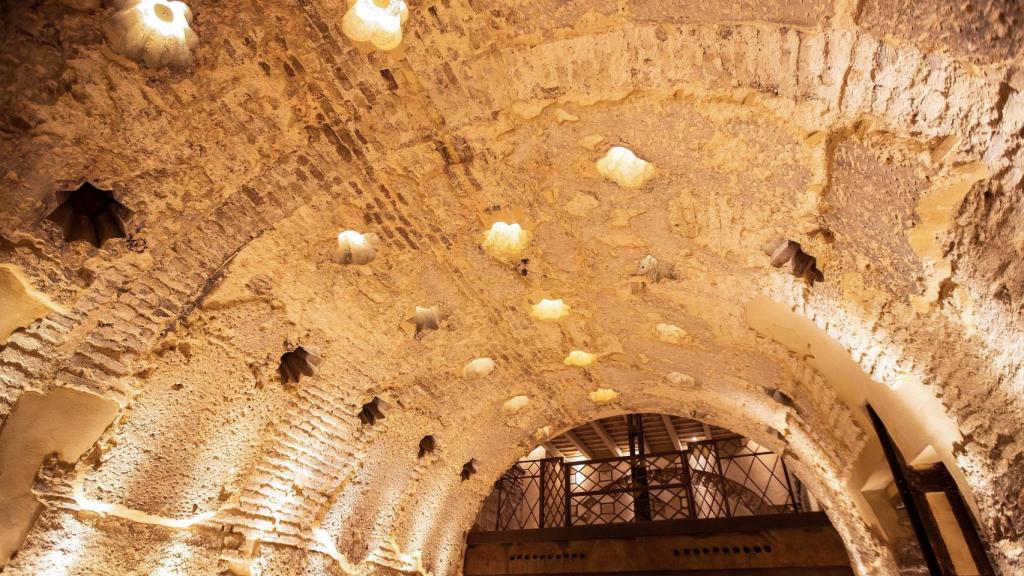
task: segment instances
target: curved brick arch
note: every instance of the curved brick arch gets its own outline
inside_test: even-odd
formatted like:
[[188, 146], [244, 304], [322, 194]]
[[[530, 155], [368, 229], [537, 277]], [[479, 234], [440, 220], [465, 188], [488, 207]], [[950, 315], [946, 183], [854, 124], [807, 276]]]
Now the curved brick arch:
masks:
[[[480, 476], [469, 483], [459, 481], [458, 476], [428, 475], [412, 483], [404, 495], [404, 502], [414, 510], [435, 508], [438, 502], [449, 502], [458, 495], [469, 493], [476, 505], [449, 510], [421, 525], [422, 516], [414, 513], [404, 515], [394, 534], [397, 550], [425, 550], [424, 562], [438, 570], [447, 570], [461, 562], [466, 529], [473, 524], [483, 500], [501, 474], [532, 447], [529, 430], [536, 424], [550, 425], [553, 430], [567, 430], [597, 418], [624, 412], [658, 412], [689, 416], [694, 414], [706, 421], [720, 423], [767, 446], [777, 444], [768, 429], [789, 419], [768, 401], [753, 397], [751, 391], [743, 386], [719, 385], [712, 393], [705, 386], [695, 390], [676, 390], [671, 394], [634, 392], [620, 405], [609, 407], [592, 404], [548, 417], [534, 417], [511, 438], [481, 429], [471, 429], [472, 434], [486, 437], [492, 450], [482, 453], [468, 441], [463, 440], [457, 449], [463, 457], [474, 453], [483, 459], [478, 466]], [[859, 571], [868, 574], [883, 574], [895, 570], [889, 551], [879, 542], [863, 519], [857, 519], [856, 506], [840, 485], [842, 463], [821, 457], [822, 446], [800, 424], [790, 421], [785, 452], [794, 458], [797, 475], [808, 480], [810, 490], [822, 501], [843, 537], [852, 560]], [[370, 561], [388, 564], [388, 548], [386, 544], [371, 556]], [[737, 398], [751, 399], [739, 409]]]
[[[408, 165], [429, 157], [462, 193], [479, 192], [484, 186], [476, 175], [489, 165], [478, 155], [474, 170], [454, 162], [446, 147], [450, 138], [465, 137], [475, 145], [475, 130], [524, 103], [579, 104], [639, 91], [681, 90], [737, 94], [737, 88], [753, 90], [796, 127], [846, 127], [864, 117], [878, 116], [887, 130], [926, 141], [959, 133], [962, 158], [984, 158], [993, 172], [1012, 178], [1006, 155], [988, 154], [995, 130], [1014, 130], [1012, 115], [1002, 113], [999, 79], [974, 72], [948, 58], [923, 54], [911, 47], [882, 43], [860, 30], [807, 31], [767, 24], [673, 25], [626, 24], [616, 29], [479, 55], [465, 45], [445, 64], [437, 56], [455, 24], [454, 9], [417, 22], [422, 47], [410, 47], [409, 60], [435, 73], [422, 75], [423, 93], [399, 73], [403, 66], [371, 54], [363, 58], [338, 57], [333, 49], [352, 57], [315, 4], [300, 3], [320, 54], [298, 54], [303, 59], [323, 59], [333, 75], [323, 72], [307, 86], [324, 119], [308, 124], [311, 148], [290, 155], [233, 194], [193, 228], [197, 233], [177, 241], [150, 265], [133, 262], [103, 278], [65, 314], [54, 315], [15, 337], [0, 353], [0, 378], [4, 379], [5, 414], [24, 387], [71, 386], [126, 400], [134, 365], [179, 318], [187, 318], [236, 253], [300, 207], [354, 195], [366, 204], [367, 225], [397, 249], [436, 251], [448, 249], [453, 239], [436, 228], [396, 191], [385, 186], [374, 164], [391, 154], [406, 155], [398, 165], [415, 175]], [[899, 365], [925, 366], [937, 386], [968, 373], [976, 390], [988, 390], [995, 381], [1012, 390], [1013, 358], [991, 373], [985, 369], [990, 350], [973, 348], [956, 357], [950, 355], [933, 367], [925, 357], [901, 357], [880, 362], [863, 351], [864, 341], [824, 317], [843, 296], [813, 294], [806, 304], [796, 291], [779, 290], [777, 296], [817, 322], [858, 356], [863, 368], [885, 381]], [[954, 412], [971, 426], [979, 478], [992, 473], [985, 463], [989, 452], [1019, 434], [1002, 421], [976, 423], [980, 392], [958, 396]], [[1001, 516], [1018, 525], [1011, 490], [981, 485], [989, 522]], [[311, 391], [297, 400], [286, 427], [302, 428], [309, 406], [349, 400], [336, 394]], [[867, 326], [877, 322], [892, 341], [909, 341], [929, 335], [886, 320], [883, 312], [860, 320]], [[437, 115], [429, 120], [403, 118], [399, 107], [402, 100], [430, 107]], [[274, 75], [302, 76], [295, 54], [274, 60]], [[463, 22], [467, 36], [483, 34], [489, 20]], [[316, 438], [318, 455], [329, 451], [340, 437]], [[389, 120], [401, 127], [393, 137], [376, 132]], [[956, 343], [959, 326], [949, 323], [938, 329]], [[328, 489], [313, 508], [320, 510], [333, 496]], [[1011, 542], [1018, 531], [1003, 528], [999, 536]], [[296, 526], [310, 521], [308, 511], [293, 518]], [[487, 81], [494, 77], [509, 77], [510, 86]], [[346, 471], [340, 466], [330, 472], [343, 479]], [[1015, 414], [1012, 395], [1004, 414]], [[340, 463], [349, 453], [331, 455]]]

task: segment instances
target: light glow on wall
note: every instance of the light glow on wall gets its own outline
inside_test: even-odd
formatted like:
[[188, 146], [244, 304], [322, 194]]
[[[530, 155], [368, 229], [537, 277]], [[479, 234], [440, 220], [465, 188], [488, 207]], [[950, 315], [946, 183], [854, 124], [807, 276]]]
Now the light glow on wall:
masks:
[[543, 299], [531, 306], [531, 314], [535, 319], [542, 320], [557, 320], [566, 316], [570, 313], [571, 307], [564, 303], [562, 299]]
[[501, 260], [508, 260], [517, 257], [528, 245], [531, 237], [530, 233], [522, 228], [520, 224], [498, 221], [493, 223], [490, 229], [486, 233], [481, 247], [491, 256]]
[[399, 47], [403, 37], [403, 27], [408, 17], [408, 9], [405, 0], [355, 0], [350, 6], [343, 19], [342, 29], [346, 36], [357, 42], [369, 42], [377, 49], [386, 51]]
[[596, 166], [599, 173], [606, 178], [615, 182], [620, 186], [626, 188], [639, 188], [656, 175], [654, 165], [638, 157], [630, 150], [624, 147], [614, 146], [608, 150], [604, 157], [597, 161]]

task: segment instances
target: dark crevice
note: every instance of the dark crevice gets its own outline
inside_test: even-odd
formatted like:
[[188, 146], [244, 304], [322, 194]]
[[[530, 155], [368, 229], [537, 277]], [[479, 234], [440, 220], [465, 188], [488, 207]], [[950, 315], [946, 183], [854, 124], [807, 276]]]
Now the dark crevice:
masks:
[[122, 216], [128, 212], [127, 208], [114, 199], [110, 191], [97, 188], [90, 182], [86, 182], [74, 191], [63, 191], [58, 194], [64, 199], [59, 206], [47, 215], [46, 219], [55, 223], [61, 228], [65, 243], [85, 241], [98, 248], [111, 238], [126, 238]]
[[460, 474], [461, 480], [464, 481], [469, 480], [477, 472], [475, 459], [471, 459], [465, 463]]
[[299, 345], [294, 351], [284, 353], [281, 357], [279, 367], [279, 373], [282, 384], [286, 385], [298, 383], [302, 376], [313, 376], [316, 370], [316, 366], [321, 362], [321, 358], [316, 354]]
[[427, 455], [432, 453], [436, 447], [436, 443], [435, 438], [431, 435], [427, 435], [422, 438], [419, 444], [418, 458], [422, 458]]
[[383, 419], [385, 416], [383, 401], [378, 397], [374, 397], [372, 400], [363, 405], [357, 416], [363, 425], [373, 426], [379, 420]]
[[803, 251], [800, 244], [791, 240], [776, 240], [765, 247], [764, 252], [771, 257], [771, 266], [778, 268], [785, 268], [794, 276], [803, 279], [812, 286], [816, 282], [824, 281], [824, 274], [816, 267], [816, 259]]

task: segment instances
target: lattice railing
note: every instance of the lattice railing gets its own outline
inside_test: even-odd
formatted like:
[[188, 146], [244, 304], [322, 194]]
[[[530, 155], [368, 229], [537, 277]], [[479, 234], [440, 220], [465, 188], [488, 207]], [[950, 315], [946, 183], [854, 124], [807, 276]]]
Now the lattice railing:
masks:
[[495, 487], [497, 507], [496, 522], [476, 528], [483, 530], [509, 530], [683, 519], [717, 518], [801, 512], [798, 480], [789, 474], [782, 457], [743, 438], [734, 437], [689, 444], [683, 451], [569, 462], [556, 458], [518, 462], [499, 479]]

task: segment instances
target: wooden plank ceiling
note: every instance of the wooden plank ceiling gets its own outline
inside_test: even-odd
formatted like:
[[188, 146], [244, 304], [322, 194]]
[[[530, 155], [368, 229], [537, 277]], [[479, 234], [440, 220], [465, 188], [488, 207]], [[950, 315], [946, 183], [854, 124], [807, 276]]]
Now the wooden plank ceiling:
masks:
[[[555, 437], [543, 444], [548, 456], [561, 456], [573, 460], [614, 457], [628, 454], [628, 431], [626, 415], [621, 415], [596, 420]], [[692, 442], [734, 436], [732, 432], [722, 428], [689, 419], [657, 414], [641, 414], [647, 444], [646, 453], [656, 453], [677, 450], [688, 442]]]

